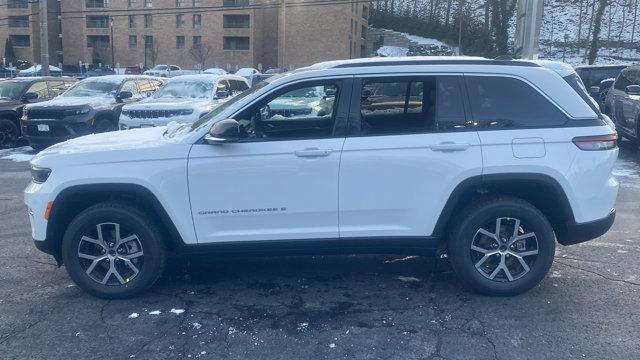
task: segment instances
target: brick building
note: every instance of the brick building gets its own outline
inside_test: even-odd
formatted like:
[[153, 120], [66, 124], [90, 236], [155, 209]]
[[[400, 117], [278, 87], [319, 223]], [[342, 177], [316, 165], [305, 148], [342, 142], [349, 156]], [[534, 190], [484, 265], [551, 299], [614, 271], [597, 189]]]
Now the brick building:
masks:
[[[354, 58], [366, 53], [364, 48], [367, 25], [368, 3], [356, 0], [352, 3], [312, 0], [308, 5], [297, 0], [289, 4], [264, 0], [49, 0], [49, 17], [50, 56], [52, 64], [77, 65], [79, 61], [126, 66], [145, 64], [149, 67], [155, 64], [167, 63], [176, 64], [189, 69], [195, 68], [204, 62], [204, 67], [234, 68], [239, 67], [298, 67], [324, 60]], [[16, 20], [21, 26], [4, 26], [0, 20], [0, 51], [4, 54], [5, 38], [11, 38], [18, 59], [39, 60], [38, 4], [27, 0], [8, 0], [9, 4], [15, 3], [19, 6], [0, 7], [0, 18], [8, 17], [10, 25], [17, 25]], [[111, 43], [112, 39], [115, 62], [111, 58]]]

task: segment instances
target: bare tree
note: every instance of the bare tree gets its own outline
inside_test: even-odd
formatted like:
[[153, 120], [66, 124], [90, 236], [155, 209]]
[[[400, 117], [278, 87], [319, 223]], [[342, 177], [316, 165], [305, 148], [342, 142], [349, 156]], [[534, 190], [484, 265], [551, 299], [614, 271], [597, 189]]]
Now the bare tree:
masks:
[[498, 55], [506, 55], [508, 52], [508, 42], [509, 34], [508, 36], [509, 22], [515, 13], [517, 0], [486, 0], [490, 3], [491, 9], [491, 28], [494, 39], [495, 47], [495, 53]]
[[152, 41], [154, 42], [148, 47], [145, 47], [145, 52], [149, 58], [152, 64], [152, 66], [155, 66], [158, 59], [159, 49], [159, 45], [156, 41]]
[[189, 51], [190, 56], [194, 59], [201, 68], [202, 69], [206, 68], [206, 63], [212, 51], [212, 47], [208, 44], [194, 44]]
[[583, 6], [584, 0], [580, 0], [579, 5], [579, 12], [578, 27], [577, 38], [576, 40], [578, 44], [579, 44], [581, 40], [582, 26], [583, 10]]
[[637, 5], [638, 1], [637, 0], [633, 0], [633, 22], [631, 35], [630, 42], [633, 43], [634, 41], [636, 27], [637, 19], [637, 11], [638, 7]]
[[598, 6], [594, 16], [593, 23], [593, 28], [589, 51], [588, 56], [588, 64], [593, 64], [597, 57], [599, 44], [600, 38], [599, 40], [601, 30], [602, 22], [603, 15], [606, 8], [610, 4], [610, 0], [597, 0]]

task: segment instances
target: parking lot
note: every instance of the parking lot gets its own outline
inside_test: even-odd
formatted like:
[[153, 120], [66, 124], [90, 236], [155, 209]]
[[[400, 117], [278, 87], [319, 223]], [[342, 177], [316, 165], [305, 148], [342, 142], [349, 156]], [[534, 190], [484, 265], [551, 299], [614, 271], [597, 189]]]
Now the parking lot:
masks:
[[85, 294], [72, 283], [63, 268], [57, 268], [53, 259], [35, 249], [21, 192], [29, 180], [28, 162], [30, 154], [19, 151], [0, 151], [0, 339], [1, 359], [153, 359], [176, 358], [233, 359], [330, 359], [637, 359], [640, 355], [638, 332], [640, 321], [640, 225], [640, 155], [630, 143], [624, 143], [614, 172], [621, 183], [615, 225], [609, 233], [599, 239], [571, 247], [557, 247], [555, 262], [547, 278], [532, 291], [514, 298], [481, 297], [465, 289], [446, 264], [429, 258], [397, 256], [354, 256], [259, 258], [172, 258], [165, 274], [149, 293], [132, 300], [105, 301]]

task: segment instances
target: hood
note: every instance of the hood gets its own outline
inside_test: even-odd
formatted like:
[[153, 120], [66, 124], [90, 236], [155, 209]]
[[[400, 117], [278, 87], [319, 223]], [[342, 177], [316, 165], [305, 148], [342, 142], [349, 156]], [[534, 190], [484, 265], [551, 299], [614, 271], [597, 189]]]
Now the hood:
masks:
[[10, 99], [0, 99], [0, 108], [14, 107], [14, 106], [23, 104], [22, 101]]
[[149, 98], [137, 103], [126, 105], [122, 110], [159, 110], [199, 108], [205, 108], [213, 105], [211, 101], [206, 99], [201, 99], [175, 98], [167, 97], [165, 98]]
[[101, 108], [106, 107], [111, 104], [115, 102], [115, 98], [109, 95], [103, 95], [105, 96], [89, 97], [65, 97], [59, 96], [51, 100], [29, 105], [29, 108], [57, 107], [79, 106], [88, 105], [95, 109], [96, 108]]
[[167, 126], [119, 131], [83, 136], [54, 145], [38, 153], [31, 161], [32, 165], [42, 167], [53, 168], [104, 164], [111, 163], [124, 163], [128, 162], [181, 159], [186, 158], [192, 143], [188, 141], [190, 134], [190, 126], [172, 122]]

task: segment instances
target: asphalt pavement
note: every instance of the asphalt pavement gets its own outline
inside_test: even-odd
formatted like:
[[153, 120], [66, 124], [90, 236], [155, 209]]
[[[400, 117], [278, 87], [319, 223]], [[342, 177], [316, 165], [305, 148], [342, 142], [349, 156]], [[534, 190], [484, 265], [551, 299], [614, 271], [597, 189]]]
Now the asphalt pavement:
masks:
[[345, 256], [238, 258], [172, 258], [163, 277], [148, 293], [135, 299], [110, 301], [93, 298], [74, 285], [63, 268], [58, 268], [51, 257], [36, 250], [31, 240], [28, 219], [21, 193], [29, 180], [27, 152], [0, 152], [0, 359], [341, 359], [640, 359], [640, 153], [626, 142], [614, 171], [621, 184], [615, 225], [607, 235], [593, 241], [569, 247], [558, 246], [554, 266], [540, 285], [525, 294], [510, 298], [485, 297], [466, 290], [446, 264], [427, 257], [385, 256]]

